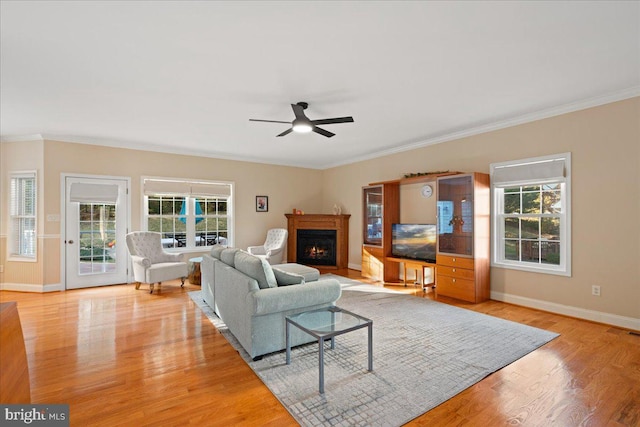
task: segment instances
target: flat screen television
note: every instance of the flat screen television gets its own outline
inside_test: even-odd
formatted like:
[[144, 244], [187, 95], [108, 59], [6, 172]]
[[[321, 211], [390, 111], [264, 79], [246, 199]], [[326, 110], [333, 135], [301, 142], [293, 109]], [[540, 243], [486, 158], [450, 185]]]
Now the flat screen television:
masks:
[[392, 224], [392, 256], [400, 258], [419, 260], [432, 263], [436, 262], [436, 238], [437, 233], [435, 224]]

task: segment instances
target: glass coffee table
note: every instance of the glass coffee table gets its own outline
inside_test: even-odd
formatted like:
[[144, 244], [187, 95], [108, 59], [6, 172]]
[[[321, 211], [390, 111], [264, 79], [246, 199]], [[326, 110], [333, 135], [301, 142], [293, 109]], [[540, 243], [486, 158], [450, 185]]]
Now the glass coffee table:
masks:
[[298, 328], [312, 336], [318, 340], [319, 354], [319, 393], [324, 394], [324, 343], [327, 339], [331, 341], [331, 349], [335, 349], [335, 337], [352, 331], [367, 327], [368, 329], [368, 371], [373, 371], [372, 344], [372, 320], [366, 318], [335, 306], [294, 314], [285, 318], [286, 328], [286, 365], [290, 364], [291, 355], [290, 326], [292, 325]]

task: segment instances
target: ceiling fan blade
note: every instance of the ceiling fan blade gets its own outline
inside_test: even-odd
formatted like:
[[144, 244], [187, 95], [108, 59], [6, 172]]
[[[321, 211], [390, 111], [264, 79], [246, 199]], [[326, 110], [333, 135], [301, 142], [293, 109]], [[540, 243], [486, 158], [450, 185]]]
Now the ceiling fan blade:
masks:
[[291, 104], [296, 119], [299, 119], [308, 120], [308, 119], [304, 113], [304, 108], [302, 105], [296, 104]]
[[335, 134], [326, 130], [320, 128], [316, 126], [313, 126], [313, 132], [315, 132], [319, 134], [329, 138], [334, 136]]
[[279, 137], [285, 136], [292, 132], [294, 130], [291, 128], [289, 129], [288, 129], [281, 133], [276, 136]]
[[292, 122], [286, 121], [281, 121], [269, 120], [253, 119], [249, 119], [249, 121], [263, 122], [276, 123], [280, 123], [289, 124]]
[[310, 121], [315, 125], [334, 124], [339, 123], [347, 123], [354, 122], [354, 121], [353, 117], [348, 116], [350, 117], [331, 118], [325, 119], [314, 120]]

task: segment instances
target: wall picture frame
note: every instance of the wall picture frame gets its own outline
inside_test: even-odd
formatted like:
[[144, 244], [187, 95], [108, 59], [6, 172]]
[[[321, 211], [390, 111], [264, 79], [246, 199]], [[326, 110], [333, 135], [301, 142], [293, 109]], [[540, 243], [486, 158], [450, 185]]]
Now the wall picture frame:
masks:
[[256, 196], [256, 212], [268, 212], [268, 196], [261, 195], [257, 195], [259, 196]]

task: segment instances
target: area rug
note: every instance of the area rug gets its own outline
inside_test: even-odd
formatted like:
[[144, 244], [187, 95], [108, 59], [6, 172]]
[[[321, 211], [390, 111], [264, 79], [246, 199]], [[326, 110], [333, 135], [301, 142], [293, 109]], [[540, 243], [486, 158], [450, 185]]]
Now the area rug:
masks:
[[318, 351], [316, 342], [292, 349], [291, 364], [286, 366], [284, 352], [271, 354], [258, 361], [252, 361], [223, 323], [203, 300], [199, 291], [188, 293], [194, 301], [243, 357], [246, 362], [292, 415], [303, 426], [400, 426], [442, 403], [496, 371], [522, 357], [555, 338], [558, 334], [429, 300], [399, 293], [379, 286], [365, 284], [335, 275], [323, 275], [339, 279], [344, 290], [337, 305], [373, 320], [373, 372], [367, 372], [367, 328], [337, 336], [335, 350], [325, 349], [325, 394], [318, 394]]

